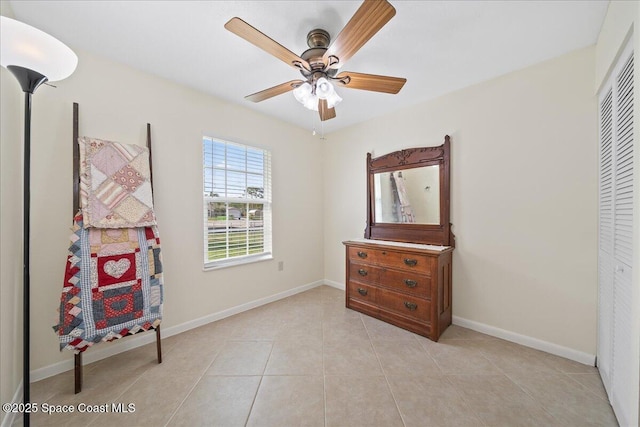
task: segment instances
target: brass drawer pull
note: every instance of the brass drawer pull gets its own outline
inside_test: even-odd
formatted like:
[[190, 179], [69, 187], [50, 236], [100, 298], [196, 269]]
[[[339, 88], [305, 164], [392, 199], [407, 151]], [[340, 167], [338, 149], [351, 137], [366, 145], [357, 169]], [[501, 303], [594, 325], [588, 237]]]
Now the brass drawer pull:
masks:
[[412, 311], [416, 310], [417, 308], [417, 304], [405, 301], [404, 304], [406, 308]]
[[368, 274], [366, 270], [362, 269], [359, 269], [358, 272], [361, 276], [367, 276], [367, 274]]
[[405, 279], [404, 281], [405, 285], [411, 288], [412, 288], [416, 287], [418, 282], [414, 280], [409, 279]]
[[405, 258], [404, 261], [405, 264], [409, 266], [416, 266], [418, 262], [417, 259], [411, 259]]
[[362, 259], [367, 258], [367, 254], [366, 252], [358, 251], [357, 253], [358, 257], [362, 258], [364, 258]]
[[357, 289], [359, 294], [363, 296], [366, 296], [368, 293], [367, 289], [359, 288]]

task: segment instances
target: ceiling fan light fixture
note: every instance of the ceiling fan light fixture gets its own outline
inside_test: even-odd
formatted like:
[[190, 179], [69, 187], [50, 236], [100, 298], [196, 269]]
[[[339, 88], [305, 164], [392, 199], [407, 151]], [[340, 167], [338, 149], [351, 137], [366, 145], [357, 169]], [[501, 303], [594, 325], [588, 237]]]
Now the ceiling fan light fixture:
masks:
[[333, 108], [342, 101], [342, 99], [337, 93], [334, 89], [330, 94], [326, 99], [327, 99], [327, 104], [328, 108]]
[[307, 98], [303, 104], [305, 108], [306, 108], [313, 111], [318, 111], [318, 98], [316, 95], [312, 95]]
[[293, 94], [296, 100], [299, 102], [304, 104], [305, 100], [310, 96], [312, 95], [312, 89], [311, 85], [307, 82], [306, 82], [301, 85], [297, 87], [293, 90]]
[[314, 83], [315, 87], [307, 81], [293, 90], [293, 94], [296, 100], [302, 104], [306, 108], [313, 111], [318, 111], [318, 104], [320, 99], [326, 99], [328, 108], [333, 108], [343, 100], [337, 93], [333, 85], [326, 78], [322, 77]]
[[333, 85], [324, 77], [322, 77], [317, 80], [315, 85], [316, 87], [316, 95], [321, 99], [326, 99], [333, 91]]
[[329, 80], [324, 77], [322, 77], [317, 80], [316, 85], [316, 94], [319, 99], [326, 99], [328, 108], [333, 108], [343, 100], [336, 92], [333, 84]]
[[316, 111], [318, 110], [318, 96], [313, 93], [313, 87], [307, 81], [293, 90], [293, 94], [296, 100], [302, 104], [305, 108]]

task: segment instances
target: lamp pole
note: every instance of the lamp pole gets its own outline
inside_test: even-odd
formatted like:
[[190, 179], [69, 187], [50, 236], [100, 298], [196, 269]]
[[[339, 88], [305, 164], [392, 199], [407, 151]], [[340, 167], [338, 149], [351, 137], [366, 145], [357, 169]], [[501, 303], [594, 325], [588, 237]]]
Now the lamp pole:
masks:
[[[78, 63], [77, 55], [66, 45], [50, 35], [38, 29], [5, 16], [0, 16], [0, 65], [7, 68], [16, 78], [25, 94], [24, 109], [24, 147], [23, 170], [24, 181], [23, 194], [23, 402], [25, 409], [29, 409], [26, 405], [30, 403], [30, 172], [31, 118], [32, 95], [37, 88], [45, 82], [65, 79], [73, 73]], [[23, 414], [24, 419], [23, 426], [29, 426], [29, 412], [25, 410]]]
[[24, 110], [24, 146], [23, 169], [23, 401], [25, 408], [23, 415], [23, 425], [27, 427], [30, 425], [29, 411], [27, 411], [27, 405], [30, 401], [30, 156], [31, 134], [31, 114], [32, 94], [39, 86], [47, 81], [47, 77], [30, 69], [18, 66], [8, 66], [7, 68], [18, 80], [25, 95]]

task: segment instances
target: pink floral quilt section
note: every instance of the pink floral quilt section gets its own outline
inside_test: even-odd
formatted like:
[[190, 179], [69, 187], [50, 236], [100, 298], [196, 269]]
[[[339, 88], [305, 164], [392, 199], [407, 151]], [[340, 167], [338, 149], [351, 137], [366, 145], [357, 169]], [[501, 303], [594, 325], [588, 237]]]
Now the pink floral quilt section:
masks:
[[78, 141], [80, 150], [80, 193], [84, 227], [109, 228], [129, 228], [150, 226], [156, 224], [153, 208], [152, 192], [150, 179], [149, 152], [146, 147], [133, 144], [126, 144], [85, 137], [80, 137]]

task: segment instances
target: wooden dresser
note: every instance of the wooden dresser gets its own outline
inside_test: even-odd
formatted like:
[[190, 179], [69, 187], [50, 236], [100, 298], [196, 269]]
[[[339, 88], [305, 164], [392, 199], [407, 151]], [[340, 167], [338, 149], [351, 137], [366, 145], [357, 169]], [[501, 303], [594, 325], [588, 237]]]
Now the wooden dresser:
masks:
[[350, 308], [426, 337], [436, 342], [451, 322], [452, 316], [451, 296], [452, 282], [452, 247], [443, 247], [418, 244], [361, 239], [342, 242], [346, 245], [346, 306]]

